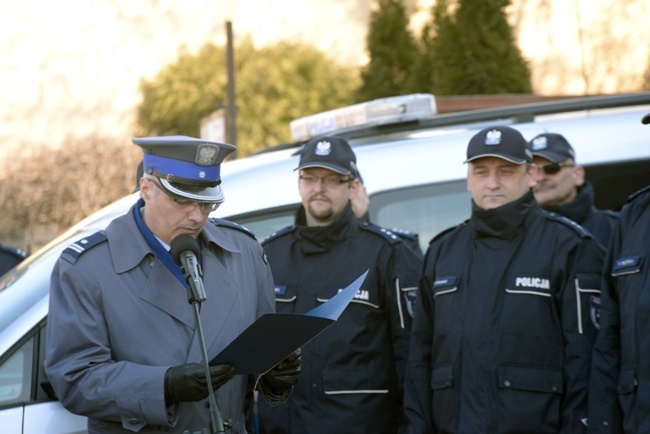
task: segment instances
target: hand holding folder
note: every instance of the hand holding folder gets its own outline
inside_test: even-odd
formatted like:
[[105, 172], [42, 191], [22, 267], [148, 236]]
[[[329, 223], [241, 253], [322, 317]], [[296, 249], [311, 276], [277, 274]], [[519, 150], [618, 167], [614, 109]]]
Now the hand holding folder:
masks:
[[304, 314], [293, 314], [279, 313], [265, 314], [247, 328], [218, 355], [210, 361], [210, 365], [225, 364], [234, 365], [236, 374], [262, 374], [271, 369], [293, 352], [307, 343], [336, 321], [358, 291], [367, 275], [367, 270], [352, 283], [328, 301]]

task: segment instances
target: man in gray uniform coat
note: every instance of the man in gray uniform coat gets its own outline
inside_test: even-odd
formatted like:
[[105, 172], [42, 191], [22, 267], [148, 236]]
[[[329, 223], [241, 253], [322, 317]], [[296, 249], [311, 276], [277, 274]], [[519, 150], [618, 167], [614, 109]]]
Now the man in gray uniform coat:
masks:
[[[224, 200], [220, 184], [220, 164], [236, 147], [182, 136], [133, 139], [144, 151], [140, 198], [127, 214], [116, 219], [103, 231], [76, 242], [63, 252], [52, 273], [46, 364], [47, 373], [62, 404], [70, 411], [89, 417], [89, 433], [212, 433], [206, 376], [198, 330], [181, 267], [175, 264], [169, 251], [172, 239], [181, 234], [188, 234], [195, 239], [200, 252], [206, 299], [200, 306], [200, 319], [204, 332], [207, 355], [210, 360], [260, 316], [274, 311], [274, 287], [269, 267], [261, 247], [252, 235], [234, 224], [220, 220], [206, 226], [207, 217]], [[210, 366], [210, 378], [225, 427], [229, 432], [245, 433], [244, 402], [250, 377], [235, 374], [232, 365]], [[261, 378], [258, 384], [262, 396], [274, 405], [286, 400], [300, 370], [300, 359], [298, 351]]]

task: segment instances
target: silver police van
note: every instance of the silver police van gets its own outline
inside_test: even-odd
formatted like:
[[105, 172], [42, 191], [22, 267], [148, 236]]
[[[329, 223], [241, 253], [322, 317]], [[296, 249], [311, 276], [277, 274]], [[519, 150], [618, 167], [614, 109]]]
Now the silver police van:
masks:
[[[641, 125], [640, 118], [650, 111], [650, 93], [565, 99], [561, 101], [436, 115], [435, 97], [419, 94], [377, 100], [306, 117], [292, 122], [291, 129], [295, 142], [271, 147], [255, 155], [224, 163], [222, 171], [226, 201], [212, 216], [237, 221], [253, 231], [260, 240], [280, 228], [291, 224], [300, 200], [295, 169], [302, 144], [308, 139], [326, 134], [346, 137], [355, 150], [360, 172], [371, 199], [369, 212], [371, 221], [385, 227], [403, 229], [418, 233], [423, 251], [433, 235], [468, 218], [470, 214], [470, 197], [465, 184], [466, 168], [463, 164], [467, 142], [478, 130], [490, 125], [509, 125], [520, 130], [527, 140], [542, 132], [562, 133], [575, 148], [578, 162], [586, 167], [587, 178], [593, 184], [598, 208], [619, 209], [629, 194], [650, 183], [650, 127]], [[51, 271], [60, 253], [71, 243], [106, 227], [112, 219], [125, 213], [138, 198], [134, 193], [87, 218], [31, 256], [0, 279], [0, 426], [4, 434], [62, 434], [86, 432], [86, 419], [69, 413], [59, 404], [44, 373], [49, 281]]]

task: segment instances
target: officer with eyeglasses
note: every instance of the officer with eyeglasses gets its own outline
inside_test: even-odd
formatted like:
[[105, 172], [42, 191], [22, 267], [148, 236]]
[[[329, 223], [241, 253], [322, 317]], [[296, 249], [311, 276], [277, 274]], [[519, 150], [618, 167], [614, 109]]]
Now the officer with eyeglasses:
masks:
[[302, 372], [289, 400], [274, 409], [262, 402], [258, 403], [259, 433], [301, 433], [392, 434], [403, 431], [402, 400], [402, 387], [410, 329], [412, 308], [422, 256], [406, 246], [400, 237], [354, 215], [351, 204], [360, 187], [355, 154], [345, 139], [331, 136], [312, 139], [304, 145], [299, 158], [297, 184], [302, 203], [297, 212], [294, 224], [271, 235], [262, 243], [273, 272], [277, 312], [303, 314], [326, 302], [367, 270], [368, 276], [350, 304], [334, 324], [302, 348]]
[[529, 143], [533, 156], [533, 162], [538, 166], [537, 184], [534, 188], [535, 198], [541, 207], [551, 212], [555, 212], [572, 220], [581, 225], [591, 232], [602, 245], [608, 245], [613, 229], [618, 217], [618, 213], [614, 211], [597, 209], [594, 204], [594, 193], [591, 183], [585, 179], [585, 170], [583, 166], [576, 164], [575, 151], [563, 135], [555, 133], [543, 133], [533, 138]]
[[[132, 141], [143, 150], [143, 168], [139, 186], [140, 199], [126, 214], [113, 220], [106, 229], [75, 242], [64, 251], [54, 267], [51, 282], [46, 364], [47, 374], [62, 404], [73, 413], [88, 416], [88, 433], [213, 433], [209, 403], [208, 380], [216, 392], [216, 400], [227, 432], [245, 433], [244, 403], [251, 379], [241, 375], [235, 376], [231, 365], [211, 366], [207, 380], [195, 312], [188, 299], [188, 287], [180, 267], [168, 252], [175, 236], [188, 233], [197, 243], [206, 298], [200, 306], [200, 322], [204, 331], [207, 356], [209, 361], [260, 316], [275, 311], [272, 275], [262, 248], [253, 235], [240, 226], [218, 219], [206, 224], [210, 213], [224, 201], [220, 173], [220, 164], [236, 148], [231, 145], [182, 136], [137, 138]], [[300, 353], [291, 356], [261, 378], [259, 384], [260, 394], [275, 406], [287, 399], [300, 371]]]

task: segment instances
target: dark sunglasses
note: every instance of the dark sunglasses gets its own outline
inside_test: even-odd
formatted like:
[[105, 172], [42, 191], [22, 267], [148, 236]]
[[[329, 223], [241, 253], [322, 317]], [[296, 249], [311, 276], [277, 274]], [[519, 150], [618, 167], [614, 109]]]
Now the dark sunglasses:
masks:
[[571, 164], [559, 163], [549, 162], [550, 163], [537, 164], [538, 171], [539, 170], [549, 175], [553, 175], [558, 173], [563, 167], [575, 167], [575, 164]]

